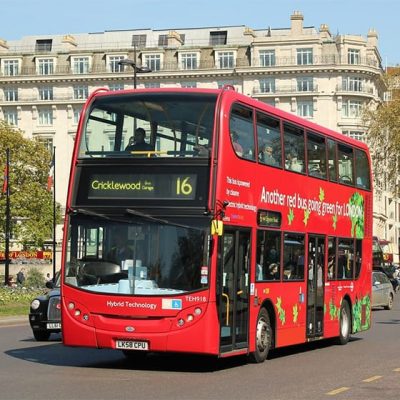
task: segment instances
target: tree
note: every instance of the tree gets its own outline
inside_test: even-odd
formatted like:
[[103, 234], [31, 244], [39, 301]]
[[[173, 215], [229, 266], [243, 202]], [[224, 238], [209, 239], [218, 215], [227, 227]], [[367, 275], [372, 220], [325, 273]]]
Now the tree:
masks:
[[[53, 195], [47, 189], [47, 182], [51, 159], [51, 154], [42, 144], [35, 140], [24, 138], [22, 131], [8, 125], [4, 121], [0, 121], [0, 181], [3, 185], [3, 173], [6, 163], [6, 148], [10, 148], [10, 166], [9, 170], [11, 229], [12, 238], [25, 247], [30, 245], [36, 248], [42, 248], [45, 241], [52, 238], [53, 220]], [[5, 209], [6, 197], [3, 193], [0, 198], [0, 237], [5, 237]], [[57, 203], [56, 212], [56, 222], [60, 223], [61, 219], [60, 207]]]
[[381, 104], [373, 110], [367, 110], [364, 115], [365, 121], [369, 126], [368, 133], [368, 143], [371, 149], [375, 178], [375, 182], [378, 183], [384, 190], [388, 190], [398, 197], [400, 194], [399, 180], [400, 156], [400, 68], [394, 68], [385, 74], [383, 78], [387, 86], [391, 92], [391, 100]]

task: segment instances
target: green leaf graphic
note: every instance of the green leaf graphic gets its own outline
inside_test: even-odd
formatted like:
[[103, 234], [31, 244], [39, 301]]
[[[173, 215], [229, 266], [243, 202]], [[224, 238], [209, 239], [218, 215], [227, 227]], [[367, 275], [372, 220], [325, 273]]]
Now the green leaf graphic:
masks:
[[304, 217], [303, 222], [306, 227], [307, 225], [310, 214], [310, 211], [307, 209], [305, 210], [304, 211]]
[[324, 201], [325, 197], [325, 194], [323, 188], [320, 187], [319, 194], [319, 199], [321, 202]]
[[338, 217], [336, 216], [338, 215], [333, 215], [332, 218], [333, 222], [332, 225], [334, 230], [336, 230]]
[[349, 200], [349, 204], [350, 208], [352, 214], [350, 216], [352, 224], [351, 229], [351, 236], [362, 239], [364, 236], [364, 200], [363, 196], [359, 193], [355, 192]]
[[288, 220], [288, 224], [291, 225], [294, 219], [294, 212], [292, 208], [290, 208], [289, 211], [288, 216], [287, 214]]

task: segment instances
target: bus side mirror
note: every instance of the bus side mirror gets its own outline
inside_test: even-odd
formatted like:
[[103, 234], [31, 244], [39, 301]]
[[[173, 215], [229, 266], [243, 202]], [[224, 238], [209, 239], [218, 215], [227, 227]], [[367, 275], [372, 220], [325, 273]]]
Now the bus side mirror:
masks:
[[222, 236], [223, 234], [223, 221], [214, 219], [214, 220], [211, 221], [211, 235], [215, 235]]

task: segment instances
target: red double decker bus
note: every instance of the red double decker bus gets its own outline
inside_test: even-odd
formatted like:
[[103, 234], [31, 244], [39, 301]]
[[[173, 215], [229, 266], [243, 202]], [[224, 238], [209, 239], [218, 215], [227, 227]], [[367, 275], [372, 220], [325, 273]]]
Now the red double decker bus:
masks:
[[264, 362], [270, 349], [332, 337], [345, 345], [350, 335], [370, 328], [372, 251], [372, 193], [369, 152], [364, 144], [240, 94], [229, 86], [219, 90], [191, 89], [157, 89], [116, 91], [98, 90], [88, 100], [83, 110], [76, 138], [69, 188], [62, 267], [62, 314], [63, 340], [65, 345], [119, 349], [129, 356], [154, 352], [181, 352], [227, 356], [247, 353], [257, 362]]

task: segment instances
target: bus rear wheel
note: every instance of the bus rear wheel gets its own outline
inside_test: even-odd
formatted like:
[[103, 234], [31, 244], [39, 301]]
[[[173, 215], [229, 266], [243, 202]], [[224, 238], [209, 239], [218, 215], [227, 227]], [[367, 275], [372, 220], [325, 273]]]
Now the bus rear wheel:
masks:
[[265, 308], [261, 308], [257, 319], [255, 339], [255, 351], [250, 354], [250, 361], [257, 363], [261, 363], [265, 361], [268, 355], [272, 342], [272, 332], [269, 315]]
[[351, 328], [351, 317], [350, 308], [348, 303], [345, 299], [341, 304], [340, 311], [340, 317], [339, 336], [337, 340], [338, 344], [343, 345], [347, 344], [350, 338]]

